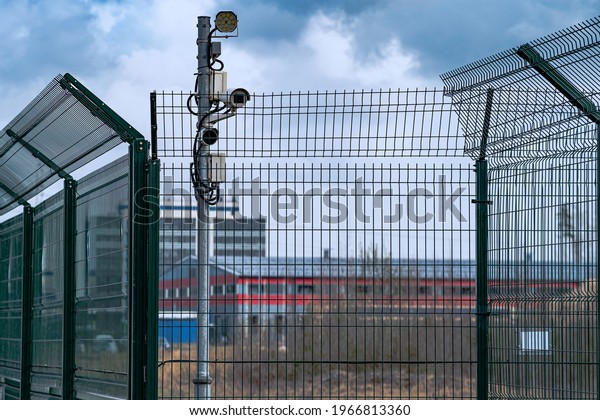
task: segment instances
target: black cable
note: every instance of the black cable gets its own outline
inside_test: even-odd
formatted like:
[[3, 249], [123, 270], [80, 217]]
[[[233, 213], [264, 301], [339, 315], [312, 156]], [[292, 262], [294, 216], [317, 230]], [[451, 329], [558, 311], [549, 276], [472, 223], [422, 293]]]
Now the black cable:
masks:
[[[194, 188], [197, 201], [201, 199], [210, 205], [214, 205], [218, 203], [220, 196], [220, 189], [218, 183], [207, 183], [203, 181], [199, 170], [200, 164], [199, 160], [200, 138], [204, 121], [211, 115], [219, 112], [226, 108], [226, 105], [218, 108], [218, 104], [214, 109], [209, 110], [200, 120], [197, 128], [193, 146], [193, 160], [190, 166], [191, 180]], [[221, 71], [224, 67], [224, 63], [212, 55], [212, 36], [216, 30], [216, 28], [210, 32], [208, 37], [209, 47], [209, 52], [206, 63], [208, 68], [213, 71]], [[196, 75], [194, 93], [189, 96], [186, 102], [187, 109], [193, 115], [197, 116], [200, 114], [192, 109], [191, 102], [193, 96], [198, 107], [198, 99], [199, 75]], [[217, 62], [220, 67], [214, 67]], [[211, 108], [213, 105], [211, 102]]]
[[[224, 66], [224, 63], [220, 60], [216, 58], [213, 58], [209, 65], [209, 68], [214, 71], [219, 71], [223, 70]], [[220, 67], [216, 68], [217, 67], [214, 67], [215, 62], [220, 64]]]

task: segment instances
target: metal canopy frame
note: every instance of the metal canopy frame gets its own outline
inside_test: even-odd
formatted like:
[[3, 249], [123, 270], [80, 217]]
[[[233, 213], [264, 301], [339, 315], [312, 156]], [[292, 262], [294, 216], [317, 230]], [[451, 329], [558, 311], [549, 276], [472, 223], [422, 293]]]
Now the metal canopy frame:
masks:
[[70, 173], [86, 164], [117, 145], [122, 141], [131, 144], [137, 139], [143, 139], [142, 135], [71, 75], [67, 73], [63, 76], [59, 75], [0, 132], [0, 215], [20, 205], [19, 199], [25, 202], [59, 179], [70, 180]]
[[[487, 156], [511, 153], [511, 157], [516, 158], [533, 144], [544, 144], [546, 149], [551, 148], [562, 151], [594, 147], [596, 143], [595, 133], [590, 132], [588, 125], [599, 123], [600, 85], [596, 70], [600, 67], [600, 16], [530, 42], [445, 73], [441, 75], [447, 94], [451, 97], [466, 137], [465, 151], [474, 158], [478, 158], [483, 132], [487, 131]], [[486, 97], [491, 88], [495, 96], [488, 127], [484, 127]], [[578, 138], [569, 144], [564, 143], [564, 137]]]

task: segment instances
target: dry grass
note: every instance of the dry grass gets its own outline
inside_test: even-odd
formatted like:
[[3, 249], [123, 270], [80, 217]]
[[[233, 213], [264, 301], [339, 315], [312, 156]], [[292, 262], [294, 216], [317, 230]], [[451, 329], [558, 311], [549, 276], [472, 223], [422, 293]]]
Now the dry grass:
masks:
[[[538, 296], [535, 301], [526, 301], [516, 304], [514, 312], [493, 318], [490, 330], [491, 352], [490, 378], [491, 382], [490, 395], [495, 398], [560, 399], [597, 399], [598, 349], [598, 332], [597, 315], [598, 305], [597, 284], [595, 279], [582, 285], [569, 294]], [[549, 336], [548, 350], [543, 351], [524, 351], [518, 334], [523, 331], [534, 331], [547, 332]]]
[[[345, 399], [429, 398], [473, 398], [475, 379], [475, 340], [474, 319], [469, 315], [398, 315], [390, 316], [347, 313], [320, 313], [290, 322], [284, 327], [270, 326], [243, 331], [241, 326], [229, 345], [217, 345], [210, 348], [210, 370], [213, 381], [211, 392], [214, 398]], [[193, 393], [192, 378], [196, 370], [192, 363], [168, 363], [161, 368], [160, 397], [165, 398], [189, 398]], [[192, 346], [176, 347], [163, 355], [163, 360], [194, 360], [196, 351]]]

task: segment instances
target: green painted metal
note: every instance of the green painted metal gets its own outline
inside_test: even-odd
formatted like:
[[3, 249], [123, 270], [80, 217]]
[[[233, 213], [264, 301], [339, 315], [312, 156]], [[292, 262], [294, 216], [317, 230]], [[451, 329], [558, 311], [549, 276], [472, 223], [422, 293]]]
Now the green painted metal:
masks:
[[477, 400], [488, 400], [489, 367], [488, 369], [489, 349], [489, 319], [490, 313], [488, 303], [488, 221], [488, 207], [490, 203], [488, 196], [488, 169], [486, 157], [486, 149], [493, 102], [493, 90], [489, 89], [487, 93], [479, 159], [475, 163], [476, 177], [476, 259], [477, 263], [476, 282], [477, 343]]
[[68, 178], [64, 183], [64, 284], [63, 307], [63, 323], [62, 392], [62, 397], [67, 400], [74, 399], [75, 350], [75, 293], [76, 289], [75, 270], [76, 248], [76, 203], [77, 181]]
[[130, 324], [129, 345], [130, 381], [129, 398], [138, 400], [146, 398], [147, 371], [147, 318], [148, 286], [148, 255], [147, 251], [148, 237], [148, 228], [146, 219], [144, 197], [147, 185], [147, 174], [148, 142], [142, 139], [137, 139], [130, 146], [130, 194], [129, 223], [131, 235], [131, 240], [129, 250], [129, 320]]
[[158, 388], [159, 384], [158, 371], [158, 330], [159, 272], [160, 253], [159, 242], [160, 194], [160, 163], [157, 150], [157, 133], [156, 92], [150, 93], [151, 117], [151, 160], [148, 165], [148, 192], [146, 202], [150, 207], [149, 209], [148, 256], [148, 319], [147, 323], [148, 347], [147, 384], [147, 399], [158, 399]]
[[[62, 115], [53, 121], [65, 130], [82, 118], [93, 127], [101, 123], [104, 142], [90, 145], [87, 156], [106, 146], [109, 138], [118, 145], [117, 137], [130, 144], [129, 170], [122, 167], [126, 160], [119, 164], [123, 175], [117, 179], [109, 166], [82, 180], [81, 188], [87, 195], [98, 190], [103, 178], [110, 174], [102, 187], [120, 178], [121, 189], [112, 202], [106, 199], [106, 211], [84, 202], [77, 196], [78, 184], [64, 168], [77, 167], [77, 160], [63, 163], [15, 128], [6, 129], [9, 147], [20, 147], [43, 163], [44, 182], [57, 175], [65, 180], [63, 194], [53, 196], [33, 209], [26, 201], [35, 188], [8, 187], [9, 181], [0, 182], [2, 193], [14, 208], [17, 202], [24, 207], [24, 220], [15, 219], [15, 228], [23, 228], [23, 268], [13, 277], [22, 277], [22, 293], [11, 308], [22, 307], [21, 326], [13, 328], [15, 338], [22, 337], [20, 350], [12, 339], [15, 354], [11, 366], [11, 395], [23, 398], [60, 398], [67, 399], [95, 397], [144, 399], [157, 397], [158, 273], [159, 161], [148, 162], [149, 145], [143, 136], [73, 77], [68, 74], [55, 79], [39, 97], [49, 98], [49, 104], [39, 100], [28, 107], [29, 113], [37, 105], [50, 113], [60, 101], [67, 100], [88, 109], [96, 118], [92, 121], [79, 106], [74, 115]], [[96, 352], [98, 335], [113, 335], [115, 342], [114, 361], [124, 368], [115, 368], [111, 361]], [[122, 280], [107, 272], [101, 277], [93, 265], [114, 260], [121, 277], [127, 273], [128, 279]], [[122, 311], [119, 319], [96, 316], [104, 309], [107, 289], [115, 307]], [[50, 136], [49, 150], [64, 150], [75, 144], [70, 137], [54, 142]], [[97, 228], [94, 232], [84, 231], [77, 235], [77, 213], [82, 213], [81, 226], [87, 226], [88, 220]], [[86, 246], [88, 238], [98, 239], [101, 235], [107, 239], [91, 251]], [[127, 254], [115, 254], [113, 259], [97, 259], [98, 255], [117, 249]], [[112, 291], [128, 287], [127, 297]], [[120, 345], [126, 343], [124, 328], [128, 328], [129, 347]], [[109, 227], [105, 217], [114, 217]], [[152, 369], [148, 369], [148, 359], [152, 360]], [[21, 371], [17, 370], [16, 361], [20, 361]], [[95, 197], [98, 202], [106, 197]], [[120, 223], [129, 223], [128, 229]], [[151, 182], [155, 189], [148, 189]]]
[[108, 106], [81, 83], [67, 72], [59, 83], [66, 89], [77, 98], [77, 100], [87, 108], [94, 115], [100, 119], [118, 133], [123, 141], [131, 144], [137, 139], [142, 139], [143, 135], [121, 117]]
[[63, 169], [58, 166], [50, 159], [41, 152], [32, 146], [26, 141], [21, 137], [9, 129], [5, 131], [9, 136], [17, 141], [21, 145], [26, 149], [35, 157], [41, 161], [42, 163], [50, 168], [63, 179], [71, 179], [70, 175], [66, 173]]
[[158, 310], [159, 288], [159, 262], [160, 258], [159, 241], [159, 229], [160, 207], [159, 197], [160, 189], [160, 160], [152, 160], [149, 162], [148, 181], [148, 192], [145, 200], [148, 205], [149, 216], [148, 233], [148, 310], [147, 332], [148, 340], [147, 346], [148, 350], [147, 377], [147, 399], [153, 400], [158, 398]]
[[[528, 44], [524, 44], [517, 50], [517, 54], [531, 64], [534, 69], [546, 80], [569, 100], [570, 103], [583, 113], [591, 122], [596, 124], [596, 220], [600, 220], [600, 206], [598, 203], [600, 196], [600, 113], [594, 103], [582, 92], [578, 89], [565, 77], [559, 72], [532, 47]], [[600, 399], [600, 349], [600, 315], [600, 299], [597, 299], [596, 320], [596, 388], [597, 399]], [[597, 254], [596, 261], [600, 261], [600, 247], [596, 247]], [[596, 226], [596, 238], [600, 237], [599, 235], [598, 226]], [[597, 264], [596, 271], [598, 271]]]
[[151, 158], [153, 161], [158, 159], [158, 134], [157, 111], [156, 107], [157, 105], [157, 100], [156, 91], [150, 93], [151, 115]]
[[21, 205], [25, 206], [29, 205], [27, 201], [21, 198], [21, 196], [13, 191], [7, 186], [2, 182], [0, 180], [0, 189], [4, 190], [5, 191], [14, 199]]
[[[600, 400], [600, 297], [600, 293], [597, 289], [596, 310], [596, 382], [597, 400]], [[596, 221], [600, 220], [600, 124], [596, 124], [596, 195], [595, 218]], [[596, 275], [597, 283], [600, 276], [598, 262], [600, 262], [600, 246], [596, 246]], [[597, 222], [595, 226], [596, 231], [595, 233], [596, 241], [600, 240], [600, 227]]]
[[565, 96], [574, 106], [585, 114], [593, 123], [600, 123], [600, 115], [595, 104], [590, 100], [564, 76], [546, 60], [529, 44], [524, 44], [517, 50], [517, 54], [525, 60], [546, 80], [555, 88]]
[[21, 343], [21, 362], [20, 399], [25, 400], [30, 399], [31, 388], [32, 352], [32, 317], [33, 257], [33, 209], [29, 204], [25, 204], [23, 210], [23, 237], [22, 296]]
[[485, 159], [480, 159], [475, 163], [476, 171], [476, 250], [477, 258], [476, 297], [477, 331], [477, 399], [484, 400], [488, 399], [488, 352], [489, 320], [488, 293], [487, 289], [488, 281], [488, 192], [487, 183], [488, 179], [487, 162]]

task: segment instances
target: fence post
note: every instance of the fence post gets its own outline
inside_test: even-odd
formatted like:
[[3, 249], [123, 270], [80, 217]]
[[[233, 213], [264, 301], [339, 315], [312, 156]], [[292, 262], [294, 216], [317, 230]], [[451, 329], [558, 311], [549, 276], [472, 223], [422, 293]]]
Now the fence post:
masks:
[[488, 400], [489, 369], [488, 356], [489, 346], [489, 317], [490, 313], [488, 303], [488, 207], [490, 203], [488, 196], [488, 163], [486, 159], [486, 149], [492, 108], [493, 90], [489, 89], [487, 93], [486, 103], [479, 157], [475, 164], [476, 178], [476, 197], [474, 201], [476, 205], [476, 260], [477, 264], [476, 285], [477, 346], [477, 378], [476, 397], [480, 400]]
[[599, 242], [600, 236], [600, 229], [599, 225], [600, 221], [600, 123], [596, 123], [596, 135], [597, 139], [596, 146], [596, 212], [595, 216], [596, 224], [596, 280], [597, 297], [596, 318], [596, 374], [597, 400], [600, 400], [600, 298], [599, 300], [600, 294], [600, 246]]
[[130, 146], [130, 195], [129, 226], [130, 230], [129, 255], [129, 363], [130, 369], [129, 392], [129, 399], [141, 400], [146, 398], [147, 364], [147, 346], [148, 342], [147, 329], [147, 308], [148, 297], [147, 293], [148, 255], [147, 245], [148, 237], [148, 225], [144, 223], [145, 211], [144, 195], [146, 191], [147, 177], [148, 142], [142, 138], [134, 141]]
[[23, 266], [22, 275], [21, 334], [21, 354], [20, 399], [25, 400], [30, 399], [31, 387], [31, 369], [32, 357], [31, 359], [32, 309], [33, 257], [33, 209], [29, 204], [25, 204], [23, 208], [23, 247], [22, 262]]
[[149, 192], [146, 201], [151, 207], [149, 208], [148, 245], [148, 329], [148, 333], [147, 393], [147, 399], [158, 399], [158, 321], [159, 287], [159, 261], [160, 257], [159, 244], [159, 228], [160, 206], [159, 200], [160, 164], [160, 160], [151, 160], [149, 163]]
[[62, 398], [66, 400], [74, 399], [75, 350], [75, 296], [76, 292], [75, 271], [76, 241], [76, 198], [77, 182], [70, 177], [64, 179], [64, 279], [63, 302], [63, 354], [62, 385]]

